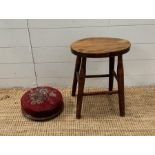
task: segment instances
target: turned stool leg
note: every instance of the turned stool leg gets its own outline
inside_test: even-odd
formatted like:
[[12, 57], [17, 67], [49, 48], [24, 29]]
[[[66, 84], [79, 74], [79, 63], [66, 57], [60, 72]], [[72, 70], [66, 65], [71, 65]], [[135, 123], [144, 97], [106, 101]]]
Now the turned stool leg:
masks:
[[118, 88], [119, 102], [120, 116], [125, 116], [125, 105], [124, 90], [124, 74], [123, 63], [123, 59], [121, 54], [119, 57], [118, 55], [118, 64], [117, 69], [118, 83]]
[[80, 119], [81, 115], [82, 102], [83, 98], [83, 93], [85, 81], [86, 69], [86, 59], [84, 56], [82, 59], [82, 62], [79, 74], [79, 80], [78, 85], [79, 83], [78, 88], [77, 103], [76, 114], [76, 118], [79, 119]]
[[72, 88], [72, 96], [75, 96], [77, 84], [77, 77], [76, 73], [79, 72], [81, 61], [81, 57], [79, 56], [77, 56], [75, 66], [74, 74]]
[[114, 69], [115, 57], [109, 57], [109, 91], [112, 91], [113, 89], [113, 85], [114, 77], [113, 73]]

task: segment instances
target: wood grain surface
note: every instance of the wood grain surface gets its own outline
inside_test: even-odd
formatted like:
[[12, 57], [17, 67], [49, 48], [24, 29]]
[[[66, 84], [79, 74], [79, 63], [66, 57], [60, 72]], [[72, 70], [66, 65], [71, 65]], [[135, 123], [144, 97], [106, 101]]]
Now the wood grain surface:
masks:
[[127, 40], [116, 38], [104, 38], [100, 37], [102, 38], [87, 38], [79, 40], [75, 42], [71, 45], [71, 49], [72, 53], [76, 54], [77, 55], [89, 57], [101, 57], [114, 56], [123, 54], [129, 51], [131, 45], [129, 41]]

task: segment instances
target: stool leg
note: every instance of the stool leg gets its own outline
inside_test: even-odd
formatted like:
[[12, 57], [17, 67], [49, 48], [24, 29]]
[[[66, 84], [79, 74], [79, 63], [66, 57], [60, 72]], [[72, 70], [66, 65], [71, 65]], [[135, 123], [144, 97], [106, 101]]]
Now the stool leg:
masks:
[[77, 56], [75, 66], [74, 74], [72, 88], [72, 96], [75, 96], [77, 84], [77, 77], [76, 73], [79, 72], [81, 61], [81, 57], [79, 56]]
[[114, 69], [115, 57], [109, 57], [109, 91], [112, 91], [113, 89], [113, 84], [114, 78], [113, 73]]
[[125, 116], [125, 104], [124, 89], [124, 74], [123, 63], [123, 59], [121, 54], [119, 57], [118, 55], [118, 64], [117, 69], [118, 83], [118, 90], [119, 100], [119, 104], [120, 116]]
[[83, 93], [85, 81], [86, 69], [86, 58], [84, 57], [83, 56], [82, 61], [81, 67], [79, 75], [79, 80], [78, 85], [79, 83], [78, 88], [77, 103], [76, 114], [76, 118], [79, 119], [80, 119], [81, 115], [82, 102], [83, 98]]

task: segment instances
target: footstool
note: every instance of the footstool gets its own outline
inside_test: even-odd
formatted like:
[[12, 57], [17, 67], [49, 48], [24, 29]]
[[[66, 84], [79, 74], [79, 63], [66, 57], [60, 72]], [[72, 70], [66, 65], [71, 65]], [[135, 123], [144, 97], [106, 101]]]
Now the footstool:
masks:
[[57, 89], [50, 87], [36, 87], [38, 88], [34, 88], [28, 91], [22, 96], [21, 101], [21, 108], [23, 115], [33, 120], [47, 120], [57, 116], [58, 115], [62, 112], [64, 106], [63, 99], [61, 94]]

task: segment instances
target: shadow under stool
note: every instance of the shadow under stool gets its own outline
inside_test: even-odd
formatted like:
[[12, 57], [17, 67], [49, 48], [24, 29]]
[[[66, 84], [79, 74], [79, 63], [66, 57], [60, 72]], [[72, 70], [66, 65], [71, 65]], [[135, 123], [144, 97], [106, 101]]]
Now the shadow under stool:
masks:
[[[90, 95], [111, 94], [116, 94], [117, 92], [119, 99], [119, 104], [120, 116], [125, 116], [125, 107], [124, 86], [124, 79], [123, 58], [123, 54], [127, 53], [130, 49], [131, 43], [127, 40], [116, 38], [105, 38], [101, 37], [99, 38], [87, 38], [79, 40], [73, 43], [72, 42], [71, 49], [72, 53], [76, 55], [76, 59], [74, 75], [73, 79], [72, 92], [72, 96], [75, 96], [77, 85], [78, 82], [77, 104], [76, 111], [76, 119], [80, 119], [81, 115], [81, 111], [82, 105], [83, 96]], [[109, 59], [109, 74], [93, 75], [86, 75], [86, 62], [87, 58], [104, 58], [106, 57], [110, 58]], [[100, 92], [84, 93], [84, 90], [85, 78], [99, 78], [101, 77], [109, 77], [109, 91]], [[118, 90], [113, 90], [113, 85], [114, 77], [116, 78], [118, 85]], [[119, 57], [118, 58], [117, 70], [117, 74], [114, 69], [115, 60], [115, 56]]]

